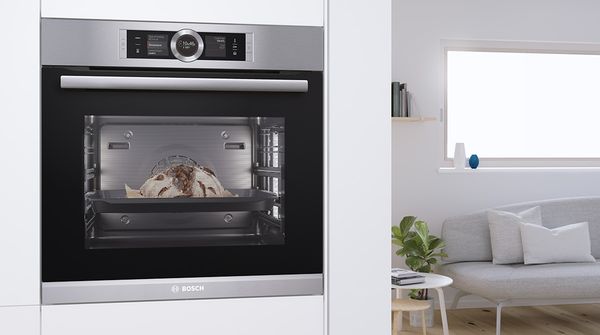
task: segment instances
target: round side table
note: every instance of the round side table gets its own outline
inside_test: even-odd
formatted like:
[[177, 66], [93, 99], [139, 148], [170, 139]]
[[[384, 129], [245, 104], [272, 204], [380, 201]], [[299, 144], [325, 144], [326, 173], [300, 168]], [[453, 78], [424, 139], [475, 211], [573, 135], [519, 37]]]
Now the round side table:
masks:
[[[425, 282], [417, 284], [401, 285], [392, 285], [392, 288], [396, 290], [396, 299], [400, 299], [402, 295], [402, 290], [421, 289], [433, 289], [437, 292], [440, 306], [440, 312], [442, 321], [443, 333], [445, 335], [449, 335], [447, 320], [443, 287], [450, 286], [454, 281], [450, 278], [442, 275], [430, 273], [421, 273], [425, 278]], [[400, 308], [399, 313], [399, 328], [402, 329], [402, 311]]]

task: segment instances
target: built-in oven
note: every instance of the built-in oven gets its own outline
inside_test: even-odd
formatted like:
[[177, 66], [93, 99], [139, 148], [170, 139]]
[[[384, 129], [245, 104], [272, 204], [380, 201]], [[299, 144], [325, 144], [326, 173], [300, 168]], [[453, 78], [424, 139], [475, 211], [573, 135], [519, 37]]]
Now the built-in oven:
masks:
[[42, 36], [42, 122], [42, 304], [320, 294], [323, 290], [323, 29], [310, 27], [218, 25], [51, 19], [42, 19]]

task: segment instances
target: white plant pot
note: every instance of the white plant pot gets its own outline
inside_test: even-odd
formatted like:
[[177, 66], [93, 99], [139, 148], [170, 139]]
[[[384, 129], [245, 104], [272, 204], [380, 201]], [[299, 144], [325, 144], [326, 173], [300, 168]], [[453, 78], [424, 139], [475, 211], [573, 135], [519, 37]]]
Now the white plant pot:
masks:
[[[425, 312], [425, 319], [427, 328], [433, 327], [434, 315], [434, 301], [432, 297], [431, 297], [426, 301], [429, 302], [429, 308], [423, 312]], [[422, 315], [422, 311], [410, 311], [409, 316], [410, 326], [413, 327], [420, 328], [422, 325], [421, 321]]]
[[464, 143], [456, 143], [455, 146], [454, 156], [453, 160], [454, 166], [457, 169], [465, 169], [466, 165], [466, 158], [465, 147]]

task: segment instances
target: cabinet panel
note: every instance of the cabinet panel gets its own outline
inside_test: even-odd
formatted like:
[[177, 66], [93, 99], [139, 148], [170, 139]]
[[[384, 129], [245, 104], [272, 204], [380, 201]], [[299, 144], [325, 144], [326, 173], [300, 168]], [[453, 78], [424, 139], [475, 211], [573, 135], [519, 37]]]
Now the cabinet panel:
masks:
[[21, 335], [40, 335], [40, 306], [19, 306], [17, 307], [0, 307], [0, 334]]
[[[327, 90], [329, 123], [328, 132], [328, 192], [328, 292], [328, 330], [331, 335], [346, 334], [390, 334], [390, 239], [389, 234], [391, 218], [391, 124], [390, 115], [391, 49], [391, 1], [328, 0], [328, 39], [326, 69], [328, 86]], [[355, 176], [368, 176], [369, 195], [356, 194]], [[366, 50], [360, 52], [349, 52], [349, 46], [354, 45], [360, 40]]]
[[212, 23], [265, 24], [298, 25], [323, 26], [323, 0], [281, 0], [277, 1], [267, 0], [230, 0], [224, 1], [202, 0], [182, 0], [175, 3], [156, 0], [140, 0], [124, 1], [118, 0], [86, 1], [84, 6], [82, 2], [75, 0], [42, 0], [42, 17], [100, 19], [125, 20], [158, 21]]
[[292, 297], [179, 301], [129, 303], [89, 304], [42, 306], [42, 335], [107, 335], [127, 335], [136, 334], [155, 335], [174, 334], [185, 335], [210, 334], [229, 335], [250, 334], [273, 335], [285, 334], [290, 335], [323, 334], [323, 296], [307, 296], [303, 297]]
[[2, 74], [0, 78], [0, 111], [2, 115], [0, 126], [0, 175], [3, 176], [0, 197], [0, 306], [15, 305], [32, 305], [39, 304], [39, 267], [39, 129], [39, 6], [37, 1], [0, 1], [0, 30], [6, 33], [18, 31], [19, 39], [11, 48], [6, 47], [0, 55]]

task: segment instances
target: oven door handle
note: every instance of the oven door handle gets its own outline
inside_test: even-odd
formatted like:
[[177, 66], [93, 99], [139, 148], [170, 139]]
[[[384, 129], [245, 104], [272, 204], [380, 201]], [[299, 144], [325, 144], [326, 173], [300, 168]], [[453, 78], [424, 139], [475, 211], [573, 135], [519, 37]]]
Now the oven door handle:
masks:
[[229, 91], [252, 92], [291, 92], [304, 93], [308, 91], [308, 80], [256, 79], [212, 78], [184, 78], [162, 77], [128, 77], [106, 76], [76, 76], [62, 75], [60, 79], [60, 87], [64, 89], [91, 89], [114, 90], [173, 90], [196, 91]]

